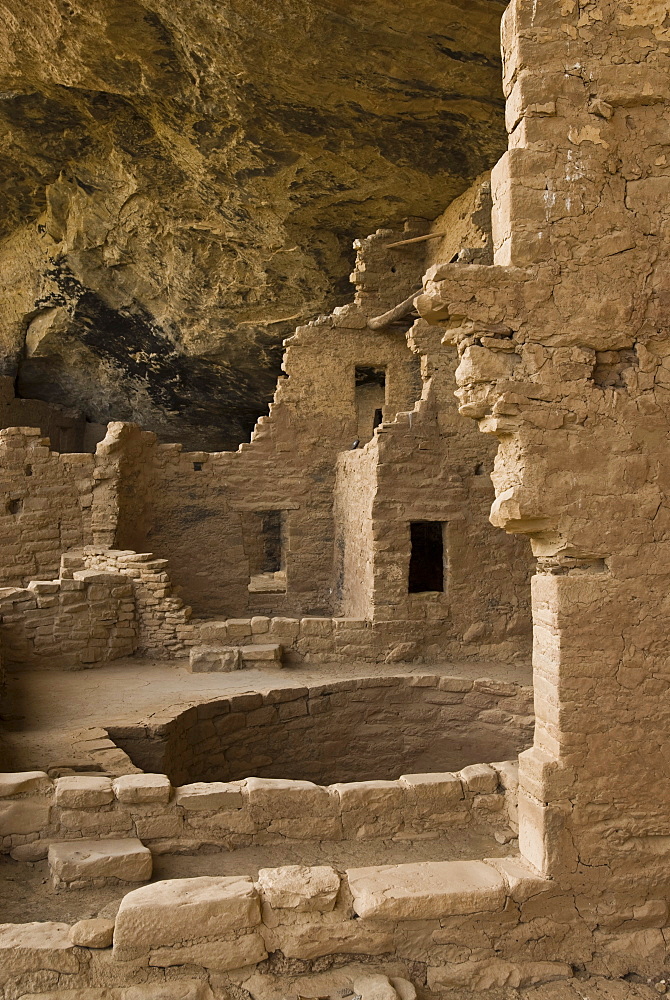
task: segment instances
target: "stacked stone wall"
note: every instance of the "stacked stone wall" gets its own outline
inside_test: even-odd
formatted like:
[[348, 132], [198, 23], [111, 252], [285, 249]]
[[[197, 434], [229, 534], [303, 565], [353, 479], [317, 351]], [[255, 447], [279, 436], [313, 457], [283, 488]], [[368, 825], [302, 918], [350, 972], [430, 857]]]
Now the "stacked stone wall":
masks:
[[211, 846], [229, 851], [260, 845], [307, 842], [387, 839], [391, 841], [438, 839], [442, 831], [471, 828], [498, 835], [502, 842], [514, 837], [516, 809], [516, 766], [511, 761], [465, 768], [457, 773], [408, 774], [396, 781], [364, 781], [323, 786], [308, 782], [253, 777], [237, 782], [197, 782], [174, 787], [163, 773], [134, 773], [118, 777], [75, 775], [50, 780], [43, 771], [0, 775], [0, 841], [3, 851], [18, 860], [38, 860], [46, 856], [49, 843], [85, 839], [137, 837], [155, 853], [178, 851], [194, 852]]
[[11, 667], [82, 669], [95, 663], [130, 655], [137, 649], [138, 627], [133, 590], [128, 578], [120, 574], [84, 571], [75, 573], [72, 578], [30, 582], [27, 588], [5, 588], [0, 591], [0, 642], [3, 660]]
[[83, 569], [92, 573], [96, 572], [118, 574], [131, 582], [131, 590], [134, 597], [137, 625], [137, 649], [142, 653], [166, 656], [184, 656], [197, 635], [196, 628], [191, 622], [191, 608], [173, 594], [171, 580], [168, 570], [168, 560], [154, 558], [152, 553], [139, 553], [127, 550], [116, 550], [90, 546], [65, 554], [62, 559], [61, 576], [64, 580], [81, 578]]
[[534, 723], [532, 689], [495, 680], [423, 675], [335, 681], [307, 688], [281, 688], [265, 693], [249, 693], [194, 706], [152, 733], [154, 744], [148, 739], [148, 731], [114, 730], [113, 736], [138, 767], [165, 770], [176, 784], [198, 780], [231, 780], [250, 776], [299, 779], [323, 783], [381, 778], [394, 779], [403, 771], [447, 771], [486, 760], [513, 757], [531, 744]]
[[94, 481], [94, 456], [87, 454], [58, 454], [50, 450], [48, 439], [42, 438], [40, 429], [32, 427], [13, 427], [0, 431], [0, 490], [3, 508], [0, 512], [0, 584], [20, 587], [35, 579], [51, 579], [57, 575], [62, 551], [91, 542], [91, 515]]

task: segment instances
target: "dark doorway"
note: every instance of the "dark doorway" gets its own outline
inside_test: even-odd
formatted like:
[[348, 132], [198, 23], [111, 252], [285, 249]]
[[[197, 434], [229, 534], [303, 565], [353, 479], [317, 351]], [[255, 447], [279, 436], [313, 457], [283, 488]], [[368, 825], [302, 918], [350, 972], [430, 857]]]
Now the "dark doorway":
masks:
[[282, 535], [282, 512], [278, 510], [265, 512], [262, 516], [262, 540], [263, 544], [262, 561], [260, 569], [261, 573], [274, 573], [279, 571], [283, 568]]
[[408, 593], [437, 592], [444, 592], [444, 559], [443, 522], [419, 521], [410, 523], [410, 532], [411, 550], [409, 570]]

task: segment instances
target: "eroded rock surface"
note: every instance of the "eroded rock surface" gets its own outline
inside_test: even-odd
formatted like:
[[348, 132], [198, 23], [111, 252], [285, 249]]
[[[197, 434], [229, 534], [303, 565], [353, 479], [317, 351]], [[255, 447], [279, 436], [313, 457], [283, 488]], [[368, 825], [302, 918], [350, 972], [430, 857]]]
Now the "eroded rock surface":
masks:
[[340, 0], [213, 3], [201, 0], [185, 5], [133, 0], [0, 2], [0, 40], [8, 55], [0, 76], [1, 175], [0, 340], [6, 374], [17, 375], [18, 394], [82, 408], [91, 422], [131, 418], [166, 438], [209, 449], [235, 446], [249, 431], [273, 391], [283, 339], [300, 322], [347, 300], [352, 239], [411, 215], [433, 219], [477, 174], [494, 163], [505, 147], [498, 36], [503, 0], [395, 3], [385, 0], [356, 5]]

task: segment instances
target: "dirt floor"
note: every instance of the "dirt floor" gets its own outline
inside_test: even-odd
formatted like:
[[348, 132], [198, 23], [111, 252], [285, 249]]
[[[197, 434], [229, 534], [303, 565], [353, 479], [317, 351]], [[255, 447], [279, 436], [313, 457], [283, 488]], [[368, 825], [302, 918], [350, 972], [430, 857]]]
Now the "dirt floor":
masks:
[[162, 661], [128, 658], [82, 671], [49, 670], [10, 672], [0, 718], [0, 770], [46, 770], [53, 775], [78, 771], [104, 770], [113, 773], [124, 773], [123, 760], [111, 741], [106, 741], [105, 726], [131, 725], [170, 712], [177, 714], [193, 704], [234, 693], [269, 690], [273, 688], [304, 686], [363, 676], [434, 674], [447, 676], [488, 677], [525, 684], [532, 684], [531, 665], [510, 665], [488, 662], [454, 663], [389, 669], [389, 665], [308, 665], [283, 669], [251, 670], [211, 674], [191, 674], [186, 668], [186, 661]]

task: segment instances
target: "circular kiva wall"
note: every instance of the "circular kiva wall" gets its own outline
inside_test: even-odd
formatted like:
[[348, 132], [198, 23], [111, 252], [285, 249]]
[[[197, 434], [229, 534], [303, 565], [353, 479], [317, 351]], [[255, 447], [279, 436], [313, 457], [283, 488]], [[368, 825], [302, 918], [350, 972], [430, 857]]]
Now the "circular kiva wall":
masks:
[[109, 729], [110, 734], [136, 765], [147, 771], [165, 772], [175, 786], [198, 781], [229, 781], [253, 776], [309, 780], [321, 784], [377, 779], [397, 779], [401, 774], [454, 771], [473, 763], [509, 760], [533, 743], [532, 688], [486, 679], [441, 678], [430, 676], [366, 678], [307, 687], [277, 689], [269, 692], [235, 695], [189, 708], [167, 724], [153, 729]]

